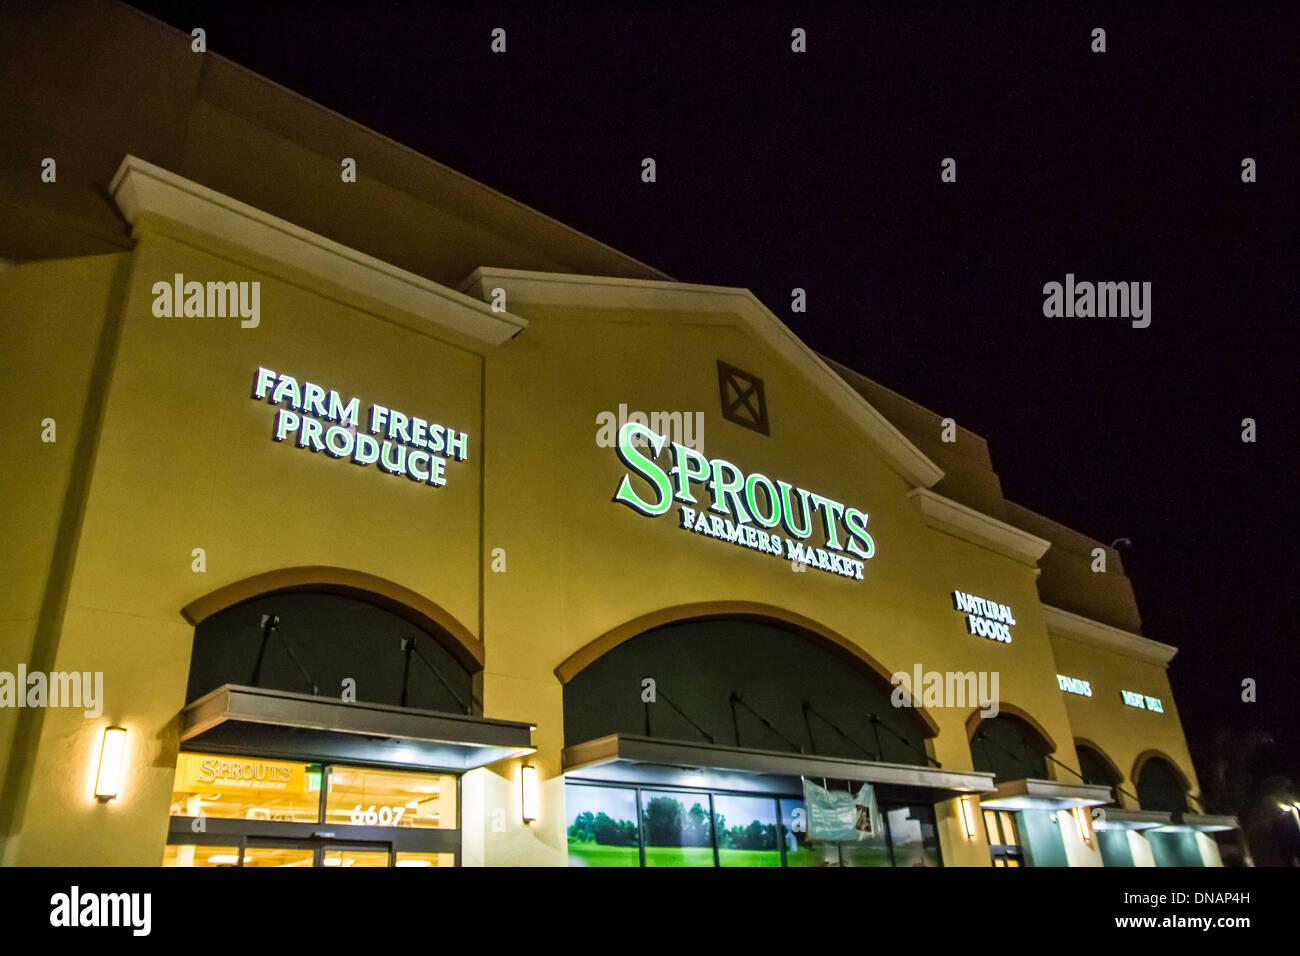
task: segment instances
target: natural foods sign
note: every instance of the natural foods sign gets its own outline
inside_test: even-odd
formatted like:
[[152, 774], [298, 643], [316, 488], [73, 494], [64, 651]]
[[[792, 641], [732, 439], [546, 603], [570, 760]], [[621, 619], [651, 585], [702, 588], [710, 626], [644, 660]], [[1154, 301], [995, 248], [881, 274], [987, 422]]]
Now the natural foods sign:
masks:
[[[868, 513], [760, 473], [745, 474], [738, 466], [719, 458], [710, 459], [694, 449], [663, 437], [641, 423], [629, 422], [620, 428], [616, 452], [632, 474], [624, 475], [613, 500], [647, 517], [662, 516], [678, 505], [679, 529], [725, 541], [771, 556], [861, 581], [865, 562], [875, 554], [874, 541], [866, 529]], [[816, 532], [824, 546], [818, 548], [809, 541]], [[658, 461], [666, 454], [672, 466], [666, 470]], [[696, 495], [702, 491], [707, 494], [707, 506]], [[634, 486], [633, 473], [641, 479]]]
[[991, 600], [969, 594], [955, 589], [952, 594], [954, 608], [965, 614], [968, 632], [1005, 643], [1010, 643], [1012, 638], [1010, 627], [1017, 625], [1011, 610], [1008, 606]]

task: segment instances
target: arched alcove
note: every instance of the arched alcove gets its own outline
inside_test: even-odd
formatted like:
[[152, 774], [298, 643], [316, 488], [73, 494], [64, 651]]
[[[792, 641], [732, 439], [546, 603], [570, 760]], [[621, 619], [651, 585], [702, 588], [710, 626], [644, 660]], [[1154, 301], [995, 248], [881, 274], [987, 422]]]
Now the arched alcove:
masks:
[[226, 683], [341, 698], [347, 686], [355, 688], [355, 700], [451, 713], [469, 713], [472, 708], [472, 669], [463, 653], [456, 653], [459, 642], [425, 615], [396, 612], [390, 599], [360, 591], [303, 584], [246, 598], [207, 615], [196, 625], [187, 692], [188, 703]]
[[1118, 789], [1122, 782], [1122, 774], [1117, 767], [1097, 745], [1083, 739], [1076, 739], [1075, 745], [1080, 767], [1080, 772], [1084, 783], [1105, 786], [1111, 789], [1113, 803], [1119, 804]]
[[976, 713], [968, 727], [971, 731], [970, 748], [974, 770], [994, 773], [996, 782], [1019, 779], [1050, 779], [1047, 764], [1047, 755], [1055, 750], [1054, 741], [1033, 721], [1012, 711], [1003, 704], [1000, 713], [995, 717], [980, 718]]
[[[564, 688], [565, 740], [570, 745], [616, 733], [732, 746], [919, 765], [927, 763], [924, 740], [933, 734], [933, 724], [924, 713], [910, 707], [893, 707], [889, 679], [836, 641], [788, 621], [752, 615], [700, 617], [658, 624], [637, 634], [603, 642], [600, 655], [582, 653], [583, 666], [570, 674]], [[646, 678], [654, 681], [654, 702], [647, 700]]]
[[196, 627], [218, 612], [250, 599], [266, 595], [298, 591], [309, 591], [349, 596], [386, 610], [439, 639], [464, 667], [476, 673], [483, 668], [484, 654], [481, 642], [452, 614], [420, 594], [385, 578], [343, 567], [319, 565], [282, 568], [253, 575], [231, 583], [196, 599], [180, 610], [182, 617]]
[[1134, 781], [1140, 806], [1144, 810], [1175, 812], [1184, 812], [1188, 809], [1187, 796], [1190, 789], [1189, 781], [1173, 761], [1158, 752], [1149, 751], [1140, 756], [1135, 765]]

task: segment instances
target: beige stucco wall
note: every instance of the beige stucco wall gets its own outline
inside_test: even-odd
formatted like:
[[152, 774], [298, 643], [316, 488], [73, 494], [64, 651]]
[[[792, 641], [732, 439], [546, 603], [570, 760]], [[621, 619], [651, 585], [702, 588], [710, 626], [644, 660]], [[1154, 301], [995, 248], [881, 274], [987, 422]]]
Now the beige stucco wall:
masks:
[[[94, 424], [87, 428], [87, 415], [95, 415], [96, 359], [108, 316], [116, 310], [119, 287], [128, 267], [128, 255], [111, 255], [14, 266], [0, 273], [0, 317], [7, 347], [0, 351], [0, 402], [9, 412], [0, 418], [0, 444], [7, 450], [2, 477], [6, 507], [0, 511], [0, 578], [0, 669], [15, 674], [20, 663], [33, 670], [48, 670], [70, 569], [65, 552], [79, 530], [79, 511], [70, 504], [84, 488], [84, 461], [93, 449]], [[23, 772], [46, 711], [0, 708], [0, 782]], [[8, 860], [11, 847], [4, 825], [15, 807], [0, 805], [0, 861]], [[46, 419], [53, 419], [53, 442], [43, 441]], [[63, 555], [55, 551], [58, 542], [64, 542]]]
[[[134, 253], [121, 313], [121, 336], [111, 371], [65, 602], [50, 669], [106, 672], [103, 717], [90, 721], [76, 711], [47, 709], [39, 726], [34, 767], [13, 788], [20, 799], [5, 862], [16, 864], [157, 864], [162, 857], [177, 742], [176, 716], [184, 704], [192, 631], [180, 608], [213, 590], [270, 569], [331, 564], [379, 576], [432, 598], [471, 633], [478, 633], [478, 550], [482, 454], [481, 357], [361, 304], [341, 301], [336, 290], [306, 287], [247, 254], [237, 262], [201, 251], [177, 228], [175, 238], [145, 229]], [[361, 399], [363, 414], [372, 400], [470, 433], [469, 460], [447, 463], [447, 485], [437, 489], [271, 440], [275, 408], [249, 398], [259, 364]], [[261, 281], [261, 319], [258, 328], [242, 328], [237, 318], [155, 318], [151, 286], [179, 272], [191, 280]], [[65, 449], [72, 448], [77, 391], [88, 379], [83, 351], [30, 349], [43, 372], [14, 382], [25, 394], [7, 396], [11, 408], [70, 408]], [[19, 328], [38, 327], [48, 296], [63, 294], [103, 313], [105, 271], [76, 263], [52, 269], [41, 290], [16, 290], [12, 307], [30, 310]], [[104, 726], [126, 726], [131, 750], [121, 796], [105, 805], [92, 800], [87, 778]], [[6, 470], [6, 484], [39, 501], [26, 525], [14, 530], [43, 548], [52, 541], [59, 472], [50, 464], [53, 485], [38, 494], [23, 473]], [[33, 563], [11, 626], [22, 639], [21, 621], [31, 616], [40, 567]], [[20, 283], [26, 267], [5, 274], [6, 290]], [[206, 552], [206, 572], [193, 571], [195, 548]], [[39, 415], [23, 436], [39, 434]]]

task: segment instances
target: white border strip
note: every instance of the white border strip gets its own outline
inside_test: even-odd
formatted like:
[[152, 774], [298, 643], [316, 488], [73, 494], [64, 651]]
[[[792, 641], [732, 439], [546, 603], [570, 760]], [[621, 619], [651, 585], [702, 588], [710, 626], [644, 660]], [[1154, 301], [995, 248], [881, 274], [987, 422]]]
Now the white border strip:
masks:
[[1050, 542], [927, 489], [917, 488], [908, 493], [908, 497], [917, 508], [928, 526], [981, 546], [1034, 568], [1050, 546]]
[[1117, 652], [1126, 656], [1165, 666], [1178, 653], [1176, 647], [1158, 642], [1050, 605], [1041, 604], [1049, 633], [1057, 635]]
[[483, 302], [331, 240], [128, 154], [111, 180], [108, 190], [128, 221], [134, 224], [141, 213], [155, 214], [252, 251], [326, 281], [377, 300], [491, 346], [501, 345], [524, 329], [528, 322], [518, 316], [493, 311]]

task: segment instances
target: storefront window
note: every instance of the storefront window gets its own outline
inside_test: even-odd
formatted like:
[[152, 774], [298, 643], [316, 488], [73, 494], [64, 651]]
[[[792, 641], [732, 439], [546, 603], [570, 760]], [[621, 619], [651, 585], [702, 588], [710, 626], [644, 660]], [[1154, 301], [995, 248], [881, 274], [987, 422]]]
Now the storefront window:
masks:
[[[762, 795], [657, 790], [570, 783], [567, 788], [569, 866], [641, 866], [643, 841], [645, 866], [815, 867], [820, 866], [942, 866], [933, 809], [926, 805], [882, 807], [883, 827], [878, 835], [863, 841], [834, 842], [808, 841], [806, 807], [801, 799]], [[636, 824], [639, 799], [641, 827]]]
[[637, 826], [636, 791], [631, 789], [568, 786], [565, 791], [568, 814], [568, 857], [570, 866], [585, 867], [636, 867], [640, 865], [639, 831]]
[[830, 850], [839, 849], [839, 865], [847, 867], [889, 867], [893, 865], [887, 840], [881, 837], [871, 840], [866, 840], [856, 843], [845, 843], [829, 846]]
[[326, 822], [336, 824], [452, 829], [456, 827], [456, 780], [452, 776], [331, 766], [328, 775], [328, 791], [326, 805]]
[[750, 797], [714, 795], [714, 825], [717, 836], [719, 865], [723, 866], [778, 867], [782, 866], [778, 835], [776, 800], [769, 797]]
[[792, 867], [827, 866], [825, 859], [825, 847], [810, 844], [807, 839], [807, 818], [803, 800], [780, 799], [780, 804], [782, 831], [786, 852], [786, 865]]
[[176, 816], [269, 821], [318, 822], [320, 802], [320, 769], [318, 765], [251, 758], [184, 752], [178, 755], [170, 815]]
[[1020, 842], [1019, 832], [1013, 812], [986, 810], [983, 813], [993, 866], [998, 867], [1020, 867], [1023, 862], [1023, 852]]
[[710, 799], [708, 794], [668, 792], [646, 790], [642, 792], [642, 821], [645, 843], [645, 863], [646, 867], [665, 866], [714, 866], [713, 833], [710, 821]]
[[901, 867], [942, 866], [933, 808], [926, 806], [907, 806], [887, 809], [885, 815], [893, 852], [893, 865]]

